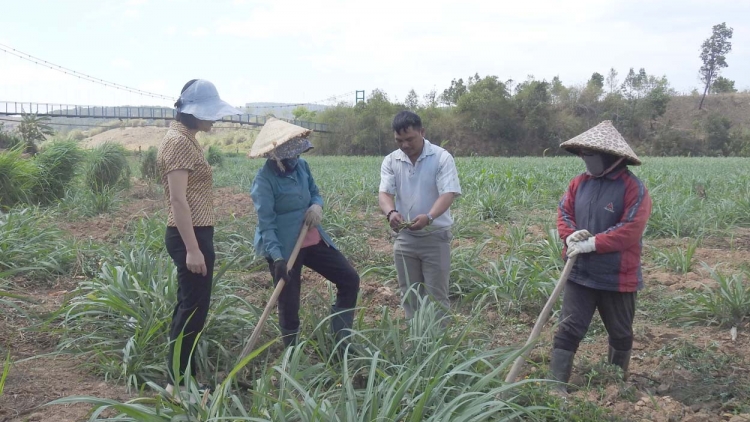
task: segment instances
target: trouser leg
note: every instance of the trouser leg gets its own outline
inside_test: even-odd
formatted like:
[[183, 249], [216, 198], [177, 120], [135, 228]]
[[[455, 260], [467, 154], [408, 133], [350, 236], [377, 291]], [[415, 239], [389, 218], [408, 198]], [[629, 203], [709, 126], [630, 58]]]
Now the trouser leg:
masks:
[[168, 227], [165, 237], [166, 248], [177, 268], [178, 287], [176, 303], [170, 328], [170, 345], [168, 359], [168, 370], [172, 379], [176, 378], [174, 372], [175, 342], [182, 332], [182, 339], [180, 347], [178, 370], [181, 377], [186, 375], [188, 361], [190, 361], [190, 375], [195, 375], [196, 369], [196, 362], [193, 356], [195, 341], [205, 324], [209, 310], [215, 260], [215, 255], [213, 243], [213, 227], [198, 227], [194, 228], [199, 247], [204, 257], [207, 269], [206, 276], [189, 271], [186, 264], [187, 250], [183, 241], [176, 227]]

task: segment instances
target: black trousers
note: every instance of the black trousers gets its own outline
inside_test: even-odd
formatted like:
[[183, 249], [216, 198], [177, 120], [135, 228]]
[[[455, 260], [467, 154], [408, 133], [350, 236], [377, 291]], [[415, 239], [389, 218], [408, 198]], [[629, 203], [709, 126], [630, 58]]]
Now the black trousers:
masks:
[[[299, 317], [301, 286], [301, 271], [303, 265], [315, 271], [336, 285], [337, 291], [335, 306], [339, 308], [354, 308], [356, 304], [360, 281], [358, 273], [338, 250], [329, 246], [321, 240], [318, 244], [300, 249], [299, 254], [293, 268], [289, 269], [290, 282], [286, 283], [278, 299], [279, 323], [281, 328], [291, 331], [298, 330], [300, 323]], [[273, 277], [273, 262], [267, 258], [270, 271]], [[275, 278], [274, 285], [278, 282]]]
[[633, 337], [632, 328], [634, 317], [637, 292], [626, 293], [602, 290], [590, 288], [568, 281], [565, 288], [560, 324], [554, 338], [554, 348], [576, 352], [589, 327], [595, 310], [598, 310], [608, 334], [609, 345], [617, 350], [627, 351], [632, 349]]
[[173, 381], [175, 377], [173, 373], [173, 359], [176, 338], [183, 332], [179, 360], [179, 367], [180, 375], [185, 375], [188, 361], [191, 361], [190, 374], [194, 376], [196, 372], [196, 363], [191, 354], [197, 334], [203, 329], [209, 309], [215, 260], [215, 254], [213, 242], [214, 227], [193, 227], [200, 250], [204, 256], [207, 269], [207, 276], [188, 271], [186, 263], [187, 249], [176, 227], [167, 227], [165, 238], [166, 248], [177, 268], [178, 289], [177, 294], [177, 301], [173, 314], [170, 330], [170, 345], [168, 359], [168, 370]]

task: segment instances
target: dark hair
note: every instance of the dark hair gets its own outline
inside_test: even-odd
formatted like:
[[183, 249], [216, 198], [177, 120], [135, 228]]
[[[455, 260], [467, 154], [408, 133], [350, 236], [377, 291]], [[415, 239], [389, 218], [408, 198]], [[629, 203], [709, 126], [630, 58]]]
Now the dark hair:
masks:
[[422, 127], [422, 122], [419, 116], [415, 113], [410, 111], [405, 110], [396, 114], [393, 121], [392, 126], [393, 130], [397, 133], [401, 133], [402, 131], [406, 131], [410, 127], [416, 130], [420, 130]]
[[189, 129], [198, 129], [200, 120], [194, 116], [190, 114], [185, 113], [181, 113], [177, 112], [175, 118], [175, 120], [181, 123]]
[[[194, 116], [190, 114], [183, 113], [177, 112], [175, 118], [175, 120], [181, 123], [190, 129], [197, 129], [200, 120]], [[199, 79], [192, 79], [185, 84], [181, 91], [181, 95], [184, 91]], [[180, 97], [174, 104], [175, 108], [178, 108], [182, 106], [182, 102]]]

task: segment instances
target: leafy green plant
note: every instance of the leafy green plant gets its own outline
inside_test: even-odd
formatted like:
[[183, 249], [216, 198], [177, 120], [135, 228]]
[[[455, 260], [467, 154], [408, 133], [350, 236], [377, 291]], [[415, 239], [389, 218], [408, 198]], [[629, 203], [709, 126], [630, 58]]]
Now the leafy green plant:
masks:
[[211, 166], [216, 166], [218, 167], [222, 165], [224, 161], [224, 154], [218, 146], [211, 145], [207, 152], [206, 158], [208, 162]]
[[[176, 299], [176, 272], [165, 252], [156, 253], [147, 245], [138, 245], [128, 250], [126, 244], [121, 244], [121, 252], [101, 267], [101, 272], [96, 278], [82, 282], [73, 294], [73, 298], [59, 311], [59, 326], [63, 337], [57, 349], [62, 352], [75, 354], [96, 372], [108, 378], [124, 380], [129, 387], [136, 389], [144, 382], [166, 377], [166, 362], [168, 327]], [[207, 344], [196, 347], [202, 374], [211, 374], [216, 371], [230, 369], [237, 352], [256, 314], [255, 309], [238, 295], [243, 287], [222, 277], [226, 266], [216, 273], [210, 314], [205, 330], [212, 334], [206, 337]]]
[[32, 201], [39, 182], [39, 168], [32, 160], [23, 158], [21, 147], [6, 151], [0, 151], [0, 209], [7, 209], [18, 204], [25, 203], [29, 203]]
[[107, 142], [96, 147], [90, 151], [87, 160], [84, 176], [86, 184], [91, 190], [97, 193], [119, 186], [127, 186], [129, 182], [130, 170], [126, 156], [126, 151], [121, 145]]
[[486, 189], [478, 195], [478, 202], [476, 206], [479, 219], [484, 220], [489, 220], [498, 222], [503, 221], [509, 221], [511, 209], [507, 198], [502, 189], [498, 187], [495, 187], [491, 189]]
[[161, 216], [133, 220], [129, 222], [126, 228], [126, 240], [120, 245], [123, 249], [134, 248], [144, 248], [156, 254], [162, 253], [166, 251], [164, 240], [164, 236], [166, 229], [166, 219]]
[[679, 247], [669, 250], [655, 249], [655, 262], [668, 270], [678, 274], [686, 274], [692, 270], [694, 260], [694, 256], [698, 245], [698, 240], [688, 240], [686, 248]]
[[84, 159], [84, 153], [74, 141], [54, 141], [44, 147], [40, 153], [36, 155], [35, 160], [40, 169], [40, 188], [39, 199], [43, 202], [48, 203], [63, 198], [69, 185], [75, 176], [77, 165]]
[[32, 113], [24, 113], [20, 124], [18, 127], [18, 132], [26, 144], [26, 153], [36, 154], [37, 150], [36, 142], [37, 143], [45, 140], [47, 136], [55, 134], [49, 123], [51, 121], [50, 117], [37, 115]]
[[78, 206], [79, 207], [78, 212], [87, 217], [96, 216], [110, 212], [116, 206], [119, 201], [119, 190], [114, 187], [104, 187], [100, 189], [82, 192]]
[[63, 274], [69, 271], [74, 263], [75, 255], [69, 240], [63, 237], [63, 233], [52, 225], [52, 216], [50, 212], [35, 208], [11, 210], [8, 214], [0, 215], [0, 271], [11, 269], [35, 267], [23, 274], [33, 278], [43, 278], [50, 274]]
[[534, 260], [525, 258], [524, 254], [515, 255], [509, 254], [498, 258], [496, 262], [490, 262], [486, 265], [481, 267], [462, 267], [463, 273], [463, 280], [460, 288], [463, 292], [462, 297], [465, 301], [471, 301], [478, 305], [484, 303], [490, 303], [497, 307], [505, 312], [515, 313], [526, 312], [538, 312], [544, 304], [554, 285], [555, 279], [552, 274], [553, 268]]
[[10, 351], [8, 351], [6, 358], [3, 364], [3, 370], [1, 374], [0, 375], [0, 396], [4, 395], [3, 394], [4, 389], [6, 380], [11, 368], [11, 358]]
[[394, 320], [386, 312], [377, 327], [353, 334], [355, 339], [367, 347], [365, 355], [345, 354], [337, 364], [317, 362], [311, 358], [307, 349], [318, 344], [313, 340], [285, 350], [272, 367], [260, 370], [249, 391], [243, 395], [237, 391], [233, 381], [249, 361], [259, 356], [259, 349], [233, 368], [212, 395], [203, 396], [195, 389], [186, 393], [192, 400], [183, 399], [181, 406], [158, 399], [143, 398], [126, 403], [100, 399], [75, 397], [59, 400], [53, 403], [80, 401], [95, 404], [90, 421], [102, 420], [103, 411], [110, 408], [119, 414], [118, 420], [147, 420], [152, 421], [185, 420], [274, 420], [353, 421], [394, 420], [423, 421], [461, 420], [510, 420], [536, 417], [541, 414], [553, 416], [557, 411], [540, 405], [521, 406], [503, 397], [513, 397], [513, 393], [525, 385], [544, 380], [528, 380], [507, 384], [503, 382], [502, 376], [519, 352], [508, 348], [488, 350], [480, 342], [472, 341], [471, 324], [444, 330], [439, 327], [434, 306], [425, 303], [407, 330], [401, 329], [399, 321]]
[[157, 157], [158, 149], [152, 146], [142, 155], [140, 166], [141, 178], [150, 181], [155, 181], [159, 179], [159, 173], [157, 163]]
[[583, 360], [580, 365], [579, 371], [583, 374], [586, 384], [586, 388], [591, 388], [598, 387], [610, 384], [615, 384], [622, 381], [623, 377], [622, 369], [614, 365], [608, 363], [603, 360], [594, 363], [584, 360]]
[[745, 278], [745, 274], [724, 274], [704, 263], [704, 267], [718, 284], [717, 288], [704, 287], [703, 291], [690, 292], [678, 302], [682, 305], [678, 309], [674, 318], [693, 324], [718, 325], [724, 327], [737, 326], [750, 316], [750, 285]]

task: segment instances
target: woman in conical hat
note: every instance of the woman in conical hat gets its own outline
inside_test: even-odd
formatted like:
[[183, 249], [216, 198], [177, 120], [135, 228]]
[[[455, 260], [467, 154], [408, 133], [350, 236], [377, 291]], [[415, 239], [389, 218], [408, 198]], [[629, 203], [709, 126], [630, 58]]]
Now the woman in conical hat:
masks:
[[[595, 310], [598, 310], [609, 336], [608, 362], [622, 368], [625, 378], [627, 376], [633, 339], [632, 329], [637, 291], [643, 288], [641, 268], [642, 237], [651, 211], [651, 200], [645, 185], [628, 169], [626, 165], [641, 165], [640, 160], [609, 120], [605, 121], [595, 127], [561, 144], [562, 148], [581, 157], [587, 170], [572, 180], [559, 205], [557, 225], [560, 236], [564, 243], [567, 257], [578, 256], [565, 287], [560, 325], [555, 336], [550, 364], [552, 378], [567, 384], [571, 373], [575, 353], [587, 331]], [[567, 392], [565, 384], [559, 384], [556, 390], [563, 394]]]
[[[251, 194], [258, 218], [254, 244], [257, 253], [265, 257], [275, 284], [282, 278], [286, 283], [278, 299], [279, 322], [285, 347], [296, 344], [300, 324], [299, 315], [302, 265], [312, 269], [336, 285], [338, 294], [331, 310], [331, 326], [337, 345], [343, 341], [352, 327], [360, 280], [357, 272], [336, 247], [321, 225], [323, 201], [308, 164], [300, 155], [313, 147], [309, 140], [310, 130], [271, 117], [264, 126], [250, 151], [250, 157], [266, 157], [266, 164], [258, 171], [251, 188]], [[293, 267], [287, 269], [287, 264], [303, 224], [307, 224], [309, 229]]]
[[[213, 182], [211, 169], [196, 138], [197, 131], [210, 131], [214, 121], [229, 115], [243, 113], [221, 99], [214, 84], [206, 80], [194, 79], [185, 84], [175, 105], [177, 114], [158, 149], [157, 162], [169, 207], [167, 227], [165, 238], [166, 247], [177, 268], [178, 294], [170, 330], [170, 346], [168, 358], [168, 370], [171, 378], [166, 390], [169, 395], [174, 394], [174, 385], [183, 384], [188, 376], [195, 375], [196, 361], [193, 355], [194, 343], [199, 332], [203, 329], [209, 308], [215, 256], [213, 243], [214, 227], [214, 211], [211, 191]], [[182, 337], [178, 364], [173, 362], [175, 344], [181, 333]], [[176, 365], [179, 373], [172, 373]]]

